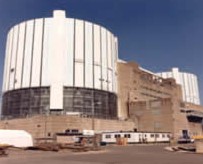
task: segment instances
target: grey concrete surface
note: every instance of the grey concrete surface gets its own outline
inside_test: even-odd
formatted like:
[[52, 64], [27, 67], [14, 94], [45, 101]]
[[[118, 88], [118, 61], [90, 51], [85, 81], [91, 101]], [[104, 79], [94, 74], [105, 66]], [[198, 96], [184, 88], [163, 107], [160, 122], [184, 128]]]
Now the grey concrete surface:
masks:
[[58, 152], [36, 152], [30, 151], [22, 152], [24, 151], [18, 152], [13, 152], [7, 157], [0, 158], [0, 164], [202, 164], [203, 160], [203, 154], [185, 153], [175, 152], [171, 152], [164, 150], [164, 145], [135, 145], [133, 146], [112, 146], [105, 148], [105, 150], [98, 152], [74, 153], [68, 151], [62, 152], [56, 153]]

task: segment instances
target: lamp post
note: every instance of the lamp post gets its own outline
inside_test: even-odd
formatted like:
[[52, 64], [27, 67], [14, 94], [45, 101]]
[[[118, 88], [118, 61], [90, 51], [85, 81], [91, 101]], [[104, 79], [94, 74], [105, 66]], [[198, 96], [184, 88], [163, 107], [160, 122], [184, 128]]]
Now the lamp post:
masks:
[[94, 99], [94, 95], [93, 93], [92, 105], [92, 109], [91, 113], [92, 117], [92, 129], [94, 132], [95, 128], [95, 122], [94, 118], [95, 112], [95, 106]]
[[46, 138], [47, 128], [47, 117], [49, 113], [49, 107], [47, 106], [45, 106], [44, 111], [44, 117], [45, 115], [44, 120], [44, 138]]
[[91, 113], [92, 117], [91, 119], [92, 121], [92, 129], [94, 133], [93, 140], [93, 147], [95, 148], [97, 146], [95, 132], [95, 105], [98, 105], [102, 103], [100, 102], [95, 102], [94, 99], [95, 101], [94, 97], [94, 93], [93, 91], [92, 104], [91, 105], [92, 109]]
[[91, 112], [92, 118], [92, 128], [94, 136], [93, 137], [93, 147], [96, 147], [96, 139], [94, 131], [95, 131], [95, 119], [94, 121], [95, 117], [94, 119], [95, 111], [95, 107], [94, 96], [94, 92], [93, 90], [92, 104], [92, 112], [91, 110], [92, 114]]
[[92, 102], [91, 106], [92, 104], [91, 108], [92, 108], [91, 114], [92, 118], [92, 130], [95, 131], [95, 105], [99, 105], [102, 103], [100, 102], [96, 102], [95, 104], [94, 99], [94, 98], [93, 96]]

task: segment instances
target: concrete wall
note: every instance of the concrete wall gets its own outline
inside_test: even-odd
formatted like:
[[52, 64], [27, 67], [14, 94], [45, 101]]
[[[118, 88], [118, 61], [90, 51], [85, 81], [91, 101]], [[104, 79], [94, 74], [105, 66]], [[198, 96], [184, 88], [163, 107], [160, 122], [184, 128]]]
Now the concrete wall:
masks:
[[[27, 131], [32, 134], [34, 138], [43, 137], [48, 137], [48, 132], [53, 137], [54, 133], [61, 132], [65, 132], [66, 129], [78, 129], [81, 131], [85, 129], [92, 129], [92, 119], [90, 118], [81, 118], [77, 116], [35, 116], [33, 117], [20, 119], [6, 120], [0, 121], [0, 128], [3, 129], [22, 129]], [[94, 126], [96, 131], [119, 131], [121, 130], [125, 131], [129, 130], [133, 130], [134, 124], [132, 121], [123, 121], [113, 120], [95, 119], [94, 122]]]
[[[203, 112], [203, 107], [192, 103], [184, 103], [182, 99], [182, 91], [180, 85], [176, 84], [175, 80], [171, 78], [165, 79], [151, 72], [140, 67], [137, 63], [131, 62], [126, 63], [124, 62], [119, 62], [118, 65], [118, 97], [119, 109], [118, 113], [120, 118], [126, 119], [130, 118], [134, 123], [134, 128], [145, 131], [160, 131], [165, 132], [167, 131], [172, 133], [176, 139], [182, 136], [183, 130], [187, 130], [190, 136], [199, 134], [198, 135], [202, 134], [202, 130], [201, 123], [189, 122], [187, 118], [187, 112], [184, 113], [180, 110], [192, 110], [196, 111]], [[153, 106], [151, 103], [156, 100]], [[160, 100], [161, 104], [157, 105]]]
[[130, 104], [130, 117], [136, 121], [137, 123], [137, 127], [138, 131], [158, 132], [169, 132], [173, 133], [173, 123], [172, 113], [173, 115], [172, 104], [171, 99], [163, 99], [161, 100], [152, 100], [147, 102], [145, 101], [133, 103]]
[[123, 63], [119, 62], [121, 63], [118, 63], [118, 97], [119, 109], [118, 113], [120, 118], [128, 118], [128, 103], [131, 102], [143, 101], [147, 101], [166, 98], [171, 98], [178, 101], [181, 101], [182, 94], [180, 86], [176, 84], [174, 79], [164, 79], [150, 72], [140, 68], [138, 64], [133, 62]]

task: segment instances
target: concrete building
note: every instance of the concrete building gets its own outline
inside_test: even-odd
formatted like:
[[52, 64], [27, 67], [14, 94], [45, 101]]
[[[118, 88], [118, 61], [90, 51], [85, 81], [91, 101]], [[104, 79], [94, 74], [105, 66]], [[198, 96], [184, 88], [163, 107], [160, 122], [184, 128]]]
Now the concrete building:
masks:
[[[5, 61], [3, 84], [2, 114], [6, 119], [0, 121], [0, 128], [7, 129], [23, 129], [31, 133], [35, 138], [40, 137], [52, 137], [55, 133], [59, 133], [71, 128], [80, 130], [91, 129], [98, 131], [106, 131], [133, 130], [153, 132], [171, 132], [177, 140], [180, 136], [197, 135], [202, 134], [203, 120], [203, 108], [199, 105], [199, 96], [196, 76], [188, 73], [179, 73], [177, 69], [173, 69], [175, 73], [170, 76], [167, 74], [158, 75], [141, 67], [136, 62], [126, 62], [118, 59], [118, 40], [112, 33], [103, 27], [86, 21], [70, 18], [66, 18], [64, 11], [56, 10], [51, 18], [42, 18], [26, 21], [16, 25], [10, 29], [8, 34]], [[181, 86], [183, 81], [185, 88]], [[183, 80], [178, 81], [176, 77]]]
[[164, 78], [174, 78], [176, 81], [176, 83], [181, 85], [182, 89], [182, 91], [183, 101], [200, 105], [200, 102], [198, 82], [197, 76], [193, 74], [185, 72], [180, 72], [178, 68], [172, 68], [172, 70], [168, 72], [164, 72], [158, 73], [156, 74]]
[[203, 107], [192, 103], [185, 103], [182, 99], [182, 93], [181, 86], [177, 84], [174, 78], [163, 78], [159, 76], [152, 72], [142, 68], [136, 63], [132, 62], [127, 62], [119, 61], [118, 64], [118, 98], [119, 108], [118, 110], [119, 118], [123, 120], [129, 119], [134, 122], [134, 129], [139, 131], [162, 132], [171, 132], [174, 136], [177, 139], [184, 136], [201, 135], [202, 134]]
[[52, 18], [42, 18], [30, 20], [18, 24], [11, 28], [8, 34], [5, 61], [3, 84], [2, 116], [14, 116], [12, 117], [46, 113], [67, 114], [72, 114], [76, 113], [90, 115], [94, 113], [95, 117], [104, 118], [117, 118], [117, 88], [116, 65], [118, 54], [118, 42], [116, 37], [109, 31], [105, 28], [87, 21], [70, 18], [66, 18], [65, 11], [55, 10]]
[[119, 107], [118, 111], [119, 117], [125, 119], [129, 117], [128, 108], [130, 107], [125, 103], [131, 103], [139, 101], [145, 101], [161, 99], [166, 98], [170, 98], [179, 101], [181, 101], [181, 89], [179, 85], [176, 85], [175, 80], [171, 78], [167, 79], [165, 79], [147, 70], [140, 67], [137, 63], [133, 62], [118, 62], [118, 91], [119, 103]]

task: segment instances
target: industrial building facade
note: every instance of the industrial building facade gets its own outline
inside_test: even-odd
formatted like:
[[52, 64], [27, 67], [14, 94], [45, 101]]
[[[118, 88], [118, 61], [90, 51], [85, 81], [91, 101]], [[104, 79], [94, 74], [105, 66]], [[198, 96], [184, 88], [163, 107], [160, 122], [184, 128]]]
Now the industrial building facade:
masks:
[[174, 78], [163, 78], [154, 73], [142, 68], [135, 62], [131, 62], [119, 61], [118, 64], [118, 88], [119, 106], [118, 113], [120, 118], [124, 120], [130, 120], [134, 122], [134, 127], [137, 131], [160, 132], [171, 132], [176, 139], [183, 137], [187, 137], [195, 135], [203, 135], [203, 107], [199, 105], [192, 103], [184, 102], [182, 98], [182, 89], [181, 85], [177, 84]]
[[[167, 99], [171, 99], [177, 101], [177, 102], [181, 102], [181, 86], [177, 85], [174, 79], [165, 79], [151, 72], [140, 67], [137, 63], [133, 62], [118, 62], [118, 72], [119, 72], [118, 76], [119, 86], [118, 90], [119, 96], [118, 94], [119, 100], [119, 117], [125, 119], [131, 116], [129, 114], [131, 107], [135, 106], [134, 104], [138, 102], [147, 102], [157, 100]], [[125, 73], [128, 72], [128, 74]]]
[[54, 11], [53, 18], [48, 18], [36, 19], [23, 22], [14, 26], [8, 33], [3, 84], [3, 101], [2, 114], [7, 116], [10, 115], [16, 116], [21, 115], [29, 115], [47, 113], [58, 113], [62, 114], [75, 113], [82, 113], [88, 115], [94, 115], [98, 117], [113, 118], [117, 118], [117, 95], [116, 64], [118, 56], [117, 39], [114, 35], [103, 27], [86, 21], [70, 18], [66, 18], [64, 11]]
[[[185, 86], [180, 83], [175, 76], [165, 76], [163, 72], [161, 76], [140, 67], [137, 63], [118, 60], [118, 40], [112, 33], [103, 27], [86, 21], [70, 18], [66, 18], [64, 11], [54, 11], [53, 18], [44, 18], [31, 20], [23, 22], [11, 28], [8, 34], [5, 61], [3, 84], [2, 115], [8, 118], [25, 117], [25, 120], [21, 118], [20, 125], [16, 124], [16, 120], [4, 123], [0, 121], [0, 128], [4, 127], [14, 129], [22, 128], [27, 130], [35, 136], [40, 137], [45, 137], [49, 134], [53, 134], [69, 128], [68, 126], [82, 130], [82, 128], [90, 129], [94, 127], [89, 117], [97, 119], [95, 129], [99, 131], [128, 130], [168, 132], [173, 133], [175, 138], [186, 135], [197, 135], [202, 134], [203, 120], [203, 108], [199, 105], [199, 96], [197, 80], [195, 76], [189, 74], [185, 80]], [[189, 93], [188, 87], [192, 88]], [[45, 128], [47, 133], [43, 132]], [[75, 118], [76, 115], [80, 117]], [[48, 118], [42, 116], [49, 116]]]

